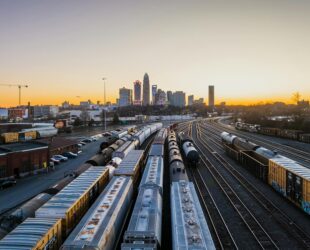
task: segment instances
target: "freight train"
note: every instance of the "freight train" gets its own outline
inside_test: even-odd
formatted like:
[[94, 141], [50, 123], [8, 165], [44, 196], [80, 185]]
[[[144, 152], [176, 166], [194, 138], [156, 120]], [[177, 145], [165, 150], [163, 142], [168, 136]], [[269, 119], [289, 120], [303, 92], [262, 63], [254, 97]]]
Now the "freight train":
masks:
[[[18, 210], [11, 215], [8, 216], [9, 221], [12, 221], [12, 215], [16, 216], [16, 223], [9, 225], [5, 223], [1, 224], [2, 232], [0, 229], [0, 239], [13, 229], [21, 222], [27, 218], [33, 216], [35, 212], [38, 208], [40, 209], [50, 202], [54, 201], [58, 196], [60, 190], [64, 190], [72, 184], [73, 185], [80, 178], [74, 179], [79, 175], [84, 172], [90, 171], [95, 165], [86, 162], [74, 172], [63, 179], [58, 183], [52, 187], [48, 189], [41, 194], [32, 199], [23, 206]], [[65, 195], [58, 201], [54, 204], [52, 204], [52, 208], [57, 208], [59, 204], [64, 202], [66, 204], [64, 209], [66, 214], [62, 217], [68, 216], [66, 217], [71, 218], [69, 224], [71, 225], [66, 225], [66, 221], [61, 223], [62, 227], [62, 237], [68, 233], [68, 228], [71, 229], [72, 224], [77, 223], [78, 219], [88, 206], [90, 206], [93, 201], [93, 199], [98, 193], [98, 187], [94, 190], [92, 190], [90, 194], [91, 198], [88, 202], [85, 203], [86, 199], [85, 196], [78, 197], [76, 196], [80, 195], [80, 191], [75, 192], [76, 190], [75, 188], [70, 191], [73, 195], [72, 197], [67, 197], [70, 193]], [[121, 161], [116, 159], [118, 157], [114, 157], [104, 169], [104, 172], [108, 174], [105, 177], [105, 181], [109, 181], [112, 177], [114, 173], [111, 173], [111, 168], [113, 164], [113, 169], [119, 165], [120, 165]], [[157, 131], [163, 126], [160, 122], [156, 124], [149, 125], [143, 128], [144, 131], [150, 132], [149, 135]], [[120, 140], [118, 145], [115, 141], [115, 145], [110, 145], [113, 149], [103, 162], [104, 166], [108, 160], [112, 158], [112, 153], [118, 148], [120, 144], [124, 144], [124, 140]], [[75, 204], [79, 205], [68, 208], [67, 200], [71, 200], [75, 200]], [[5, 237], [3, 241], [0, 241], [0, 249], [7, 249], [5, 247], [1, 248], [1, 246], [5, 246], [7, 237]], [[133, 139], [134, 144], [141, 145], [147, 137], [146, 135], [143, 141], [137, 141]], [[51, 240], [48, 241], [44, 240], [45, 244], [52, 244]], [[57, 247], [47, 249], [60, 249], [56, 243]], [[89, 178], [85, 185], [90, 184]], [[54, 216], [48, 213], [47, 211], [46, 216]], [[17, 231], [15, 230], [8, 235], [9, 238], [12, 233]], [[33, 247], [38, 245], [33, 242]], [[27, 236], [27, 232], [24, 236], [26, 238]], [[79, 184], [76, 185], [78, 189]], [[55, 225], [59, 225], [56, 222]], [[50, 228], [49, 230], [55, 230]], [[63, 230], [66, 228], [66, 231]], [[59, 230], [54, 231], [58, 232]], [[64, 189], [62, 188], [67, 187]]]
[[168, 136], [169, 163], [171, 188], [170, 195], [172, 238], [172, 247], [174, 250], [185, 249], [216, 249], [207, 223], [202, 209], [193, 183], [188, 181], [189, 179], [185, 170], [185, 166], [177, 143], [176, 134], [173, 130], [170, 130]]
[[222, 132], [221, 137], [223, 145], [227, 154], [238, 162], [256, 177], [267, 183], [286, 198], [302, 209], [305, 212], [310, 215], [310, 169], [305, 167], [294, 161], [277, 153], [276, 151], [269, 150], [254, 143], [227, 132]]
[[310, 134], [300, 130], [286, 129], [277, 128], [269, 127], [263, 127], [259, 125], [251, 124], [240, 122], [236, 122], [234, 127], [238, 130], [240, 130], [257, 133], [265, 135], [274, 136], [289, 139], [296, 140], [307, 143], [310, 143]]
[[125, 232], [123, 242], [121, 247], [123, 250], [130, 249], [160, 249], [162, 246], [161, 236], [162, 222], [163, 178], [164, 168], [164, 150], [167, 133], [167, 129], [164, 128], [159, 131], [154, 140], [149, 151], [146, 165], [139, 187], [138, 195], [135, 204], [132, 215], [131, 215], [129, 224]]

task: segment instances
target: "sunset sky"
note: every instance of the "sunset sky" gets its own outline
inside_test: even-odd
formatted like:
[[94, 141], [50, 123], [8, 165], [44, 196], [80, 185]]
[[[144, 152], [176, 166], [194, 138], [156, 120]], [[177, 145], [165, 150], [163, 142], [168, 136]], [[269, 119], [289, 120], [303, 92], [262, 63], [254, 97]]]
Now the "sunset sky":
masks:
[[[145, 72], [149, 74], [151, 83], [165, 90], [182, 90], [189, 94], [207, 99], [209, 84], [215, 85], [216, 102], [225, 101], [230, 104], [277, 100], [291, 102], [292, 93], [298, 91], [304, 99], [310, 99], [310, 0], [265, 0], [225, 1], [221, 0], [207, 1], [183, 0], [169, 1], [142, 1], [126, 0], [122, 1], [62, 0], [0, 0], [0, 84], [29, 84], [30, 88], [22, 90], [22, 99], [24, 104], [29, 101], [33, 104], [61, 104], [65, 99], [75, 104], [82, 100], [103, 101], [103, 84], [102, 77], [107, 77], [107, 100], [115, 101], [120, 87], [133, 87], [133, 81], [137, 79], [142, 80]], [[0, 86], [0, 107], [18, 105], [18, 88]]]

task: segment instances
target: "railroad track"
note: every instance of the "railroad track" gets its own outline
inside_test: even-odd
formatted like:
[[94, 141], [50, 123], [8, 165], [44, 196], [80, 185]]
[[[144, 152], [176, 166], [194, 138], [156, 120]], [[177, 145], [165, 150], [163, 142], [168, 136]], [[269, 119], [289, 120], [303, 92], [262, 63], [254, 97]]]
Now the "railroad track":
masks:
[[204, 147], [204, 143], [200, 137], [200, 132], [198, 127], [196, 123], [197, 136], [196, 137], [196, 145], [201, 155], [201, 160], [204, 166], [208, 169], [210, 173], [230, 202], [251, 233], [254, 237], [261, 248], [266, 249], [278, 249], [277, 245], [251, 212], [246, 206], [239, 198], [233, 189], [227, 182], [225, 179], [212, 163], [209, 161], [203, 149]]
[[250, 140], [256, 143], [261, 146], [263, 146], [270, 149], [275, 149], [290, 157], [291, 156], [297, 160], [297, 161], [300, 160], [301, 162], [310, 163], [310, 153], [301, 150], [285, 145], [268, 140], [264, 138], [258, 138], [258, 136], [246, 134], [236, 130], [234, 130], [228, 127], [216, 122], [206, 122], [204, 123], [210, 130], [210, 127], [214, 130], [219, 132], [219, 134], [225, 130], [228, 132], [230, 132], [249, 140]]
[[197, 129], [200, 131], [200, 135], [202, 142], [203, 146], [213, 155], [215, 160], [231, 174], [257, 201], [275, 220], [280, 226], [284, 229], [304, 247], [307, 249], [310, 249], [310, 239], [308, 235], [285, 214], [274, 204], [269, 200], [259, 191], [239, 172], [220, 155], [214, 151], [212, 147], [207, 144], [206, 139], [206, 135], [201, 134], [201, 129]]

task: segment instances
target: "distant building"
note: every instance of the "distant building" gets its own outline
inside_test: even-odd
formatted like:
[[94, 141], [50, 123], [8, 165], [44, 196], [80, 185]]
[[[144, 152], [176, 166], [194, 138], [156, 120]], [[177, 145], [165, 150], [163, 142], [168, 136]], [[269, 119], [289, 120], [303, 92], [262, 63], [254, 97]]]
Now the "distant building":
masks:
[[194, 100], [194, 104], [204, 104], [204, 99], [202, 98], [198, 98], [200, 99]]
[[194, 95], [189, 95], [188, 98], [188, 106], [190, 106], [194, 104]]
[[213, 85], [209, 85], [209, 97], [208, 104], [209, 102], [209, 107], [214, 107], [215, 102], [214, 93], [214, 87]]
[[130, 89], [128, 89], [124, 87], [120, 89], [119, 90], [119, 106], [121, 107], [125, 106], [129, 106], [132, 105], [132, 90]]
[[303, 100], [297, 102], [297, 106], [301, 108], [309, 108], [309, 101]]
[[0, 120], [7, 120], [8, 118], [8, 109], [6, 108], [0, 108]]
[[173, 96], [172, 91], [167, 91], [167, 101], [169, 105], [172, 105], [173, 100], [172, 102], [172, 100]]
[[143, 81], [143, 105], [145, 106], [150, 104], [150, 86], [149, 77], [147, 73], [145, 73]]
[[138, 80], [137, 79], [134, 83], [134, 98], [133, 105], [141, 105], [142, 103], [142, 85], [140, 81]]
[[23, 119], [28, 118], [28, 109], [24, 108], [20, 107], [22, 108], [9, 108], [8, 111], [8, 118], [11, 119], [15, 119], [13, 120], [19, 119]]
[[59, 112], [59, 108], [58, 106], [50, 105], [40, 105], [42, 106], [36, 105], [38, 106], [31, 106], [29, 112], [29, 113], [32, 118], [49, 117], [55, 117], [57, 116]]
[[152, 104], [155, 105], [156, 104], [155, 97], [157, 93], [157, 85], [152, 85]]
[[164, 106], [166, 103], [166, 95], [165, 91], [164, 91], [160, 89], [159, 88], [155, 96], [155, 105], [157, 105]]
[[185, 107], [186, 103], [186, 99], [185, 94], [183, 91], [177, 91], [173, 93], [172, 101], [172, 105], [178, 107]]
[[70, 103], [68, 101], [64, 101], [62, 104], [62, 108], [66, 109], [70, 107]]

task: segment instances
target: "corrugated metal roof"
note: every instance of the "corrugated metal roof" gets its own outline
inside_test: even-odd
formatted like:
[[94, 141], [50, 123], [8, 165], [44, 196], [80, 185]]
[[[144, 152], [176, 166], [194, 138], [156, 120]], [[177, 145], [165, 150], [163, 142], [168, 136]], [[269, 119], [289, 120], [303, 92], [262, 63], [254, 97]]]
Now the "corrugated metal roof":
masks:
[[293, 160], [288, 158], [281, 155], [279, 155], [275, 157], [270, 159], [270, 161], [275, 163], [280, 166], [281, 166], [291, 172], [296, 174], [309, 181], [310, 181], [310, 169], [305, 167], [301, 165], [297, 162]]
[[33, 249], [37, 244], [44, 236], [60, 219], [42, 218], [28, 218], [15, 229], [4, 238], [0, 242], [0, 249], [6, 249], [4, 250], [15, 249]]
[[89, 189], [108, 169], [105, 167], [100, 167], [91, 167], [70, 183], [63, 189], [46, 203], [40, 208], [36, 212], [36, 217], [46, 217], [48, 216], [65, 218], [67, 210], [82, 196], [86, 193]]
[[163, 174], [164, 170], [163, 165], [163, 158], [159, 156], [150, 156], [148, 159], [142, 178], [141, 182], [140, 183], [140, 187], [147, 184], [156, 185], [162, 189], [163, 187]]

